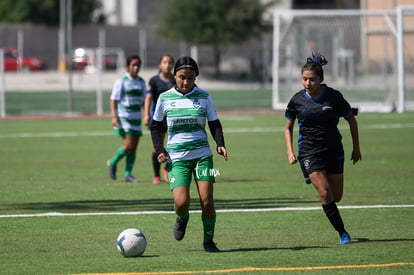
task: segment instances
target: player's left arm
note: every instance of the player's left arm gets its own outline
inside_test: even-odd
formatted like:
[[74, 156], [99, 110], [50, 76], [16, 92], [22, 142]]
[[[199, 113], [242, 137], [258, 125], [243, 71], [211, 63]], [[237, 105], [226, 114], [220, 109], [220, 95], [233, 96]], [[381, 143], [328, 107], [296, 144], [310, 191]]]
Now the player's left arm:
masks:
[[359, 134], [357, 121], [355, 117], [352, 113], [352, 112], [345, 116], [343, 117], [348, 121], [350, 129], [352, 140], [353, 145], [353, 149], [351, 157], [351, 159], [354, 165], [356, 163], [360, 160], [362, 160], [361, 152], [360, 151]]
[[216, 143], [217, 147], [216, 146], [217, 153], [223, 156], [226, 161], [227, 161], [228, 157], [227, 152], [225, 145], [223, 130], [220, 120], [218, 118], [214, 104], [211, 97], [209, 96], [208, 95], [208, 100], [206, 108], [207, 114], [208, 125], [212, 136]]
[[226, 161], [227, 159], [227, 151], [225, 147], [224, 135], [223, 132], [221, 123], [219, 119], [211, 121], [208, 121], [208, 125], [212, 136], [216, 143], [217, 147], [216, 146], [217, 153], [223, 156]]

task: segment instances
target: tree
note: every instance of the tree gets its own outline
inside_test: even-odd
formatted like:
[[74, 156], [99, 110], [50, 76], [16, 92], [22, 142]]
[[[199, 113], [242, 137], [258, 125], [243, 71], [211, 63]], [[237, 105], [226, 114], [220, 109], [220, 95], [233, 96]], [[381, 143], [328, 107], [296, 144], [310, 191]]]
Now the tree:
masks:
[[[59, 8], [60, 0], [0, 0], [0, 23], [26, 23], [43, 24], [53, 26], [59, 25]], [[72, 0], [72, 6], [73, 24], [89, 23], [94, 21], [93, 14], [102, 7], [99, 0], [81, 0], [83, 1]]]
[[214, 64], [216, 77], [220, 77], [220, 71], [219, 67], [221, 60], [221, 55], [225, 47], [234, 44], [243, 42], [254, 37], [259, 37], [265, 32], [270, 30], [270, 26], [265, 23], [263, 19], [263, 15], [267, 8], [274, 4], [276, 1], [269, 1], [263, 4], [261, 0], [207, 0], [203, 1], [191, 0], [169, 0], [165, 9], [158, 18], [159, 23], [158, 33], [160, 36], [173, 41], [184, 41], [192, 45], [209, 45], [213, 47], [214, 53]]

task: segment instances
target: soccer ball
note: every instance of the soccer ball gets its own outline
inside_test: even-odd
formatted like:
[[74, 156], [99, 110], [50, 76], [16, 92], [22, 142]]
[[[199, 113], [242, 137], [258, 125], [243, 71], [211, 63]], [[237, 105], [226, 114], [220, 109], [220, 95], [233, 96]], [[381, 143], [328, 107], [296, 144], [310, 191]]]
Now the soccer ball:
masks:
[[140, 230], [133, 228], [129, 228], [122, 231], [119, 235], [117, 239], [117, 248], [120, 253], [125, 257], [136, 257], [140, 256], [144, 253], [147, 244], [146, 239], [144, 235]]

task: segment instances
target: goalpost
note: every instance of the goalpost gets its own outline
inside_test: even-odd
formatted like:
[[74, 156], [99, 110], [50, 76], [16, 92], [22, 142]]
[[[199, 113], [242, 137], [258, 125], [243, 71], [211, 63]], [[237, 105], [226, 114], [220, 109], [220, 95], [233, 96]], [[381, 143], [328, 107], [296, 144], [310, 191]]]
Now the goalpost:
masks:
[[300, 80], [301, 68], [313, 50], [325, 55], [329, 63], [324, 67], [325, 75], [325, 82], [330, 86], [341, 91], [353, 107], [357, 107], [361, 112], [401, 112], [414, 110], [414, 47], [414, 6], [400, 6], [395, 9], [389, 10], [278, 10], [274, 12], [273, 25], [273, 65], [272, 108], [277, 109], [285, 109], [288, 101], [294, 93], [303, 88]]

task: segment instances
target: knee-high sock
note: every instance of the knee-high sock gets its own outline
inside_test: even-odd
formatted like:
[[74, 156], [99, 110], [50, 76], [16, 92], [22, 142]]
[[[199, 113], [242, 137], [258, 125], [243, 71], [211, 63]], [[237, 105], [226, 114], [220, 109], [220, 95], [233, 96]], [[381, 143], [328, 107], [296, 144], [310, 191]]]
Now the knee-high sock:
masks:
[[183, 212], [177, 212], [177, 210], [175, 210], [176, 215], [181, 218], [185, 219], [189, 217], [189, 212], [188, 210]]
[[213, 240], [215, 231], [216, 217], [212, 218], [210, 218], [202, 217], [203, 229], [204, 234], [203, 237], [203, 241], [206, 242]]
[[328, 219], [332, 225], [339, 234], [341, 234], [345, 231], [344, 224], [338, 209], [334, 201], [331, 203], [326, 205], [322, 205], [324, 211]]
[[111, 164], [113, 165], [117, 165], [118, 162], [124, 157], [125, 157], [126, 153], [123, 148], [122, 146], [118, 148], [118, 149], [111, 160], [110, 161]]
[[131, 175], [132, 170], [135, 162], [136, 157], [135, 154], [128, 154], [130, 153], [126, 154], [126, 162], [125, 171], [124, 175], [127, 176]]

